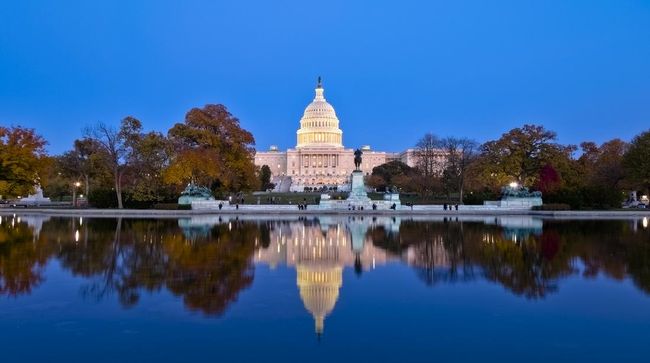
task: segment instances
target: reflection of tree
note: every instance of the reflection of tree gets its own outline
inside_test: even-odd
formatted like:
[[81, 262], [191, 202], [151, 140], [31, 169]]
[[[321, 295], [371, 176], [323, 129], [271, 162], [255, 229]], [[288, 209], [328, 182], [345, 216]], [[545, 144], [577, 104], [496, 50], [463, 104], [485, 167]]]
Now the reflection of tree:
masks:
[[428, 223], [420, 227], [420, 232], [405, 234], [409, 240], [419, 235], [422, 241], [411, 246], [413, 258], [410, 262], [414, 267], [418, 276], [428, 285], [433, 285], [439, 282], [453, 283], [459, 281], [465, 281], [474, 279], [474, 269], [467, 259], [464, 246], [466, 237], [472, 235], [471, 231], [466, 231], [467, 225], [463, 223], [445, 222], [434, 224]]
[[202, 311], [207, 314], [221, 314], [229, 304], [236, 300], [238, 293], [253, 281], [253, 267], [251, 261], [257, 229], [255, 225], [240, 223], [223, 224], [212, 228], [208, 236], [187, 240], [175, 221], [169, 220], [90, 220], [83, 228], [90, 228], [92, 238], [86, 241], [64, 244], [59, 255], [62, 265], [72, 270], [73, 274], [91, 278], [92, 282], [83, 290], [85, 295], [100, 299], [116, 292], [123, 306], [132, 306], [138, 302], [141, 291], [156, 291], [163, 287], [182, 297], [189, 308]]
[[[5, 218], [0, 226], [0, 294], [15, 295], [28, 294], [44, 280], [44, 267], [50, 258], [57, 258], [65, 269], [87, 281], [83, 292], [86, 297], [102, 299], [115, 294], [124, 306], [135, 305], [143, 291], [156, 291], [165, 288], [183, 299], [188, 308], [212, 315], [221, 314], [253, 280], [254, 268], [251, 262], [256, 240], [258, 248], [269, 248], [270, 231], [295, 222], [288, 221], [232, 222], [211, 227], [208, 234], [190, 241], [185, 238], [176, 220], [102, 219], [79, 220], [68, 218], [53, 218], [43, 224], [40, 235], [36, 237], [25, 223], [7, 223]], [[374, 245], [400, 255], [413, 267], [418, 277], [428, 285], [458, 282], [481, 278], [500, 284], [509, 291], [530, 298], [541, 298], [556, 291], [562, 279], [578, 273], [587, 278], [603, 275], [616, 279], [630, 278], [639, 289], [650, 294], [650, 231], [627, 221], [545, 221], [542, 235], [532, 235], [514, 242], [506, 238], [501, 227], [475, 222], [458, 222], [449, 220], [445, 222], [403, 221], [398, 232], [380, 225], [372, 225], [366, 237], [372, 240]], [[309, 218], [300, 222], [306, 229], [322, 227]], [[75, 233], [78, 229], [79, 240], [75, 242]]]
[[117, 293], [123, 306], [133, 306], [139, 299], [139, 290], [144, 289], [149, 291], [160, 289], [162, 282], [162, 276], [160, 272], [165, 258], [158, 239], [157, 244], [150, 240], [145, 240], [145, 237], [154, 238], [155, 232], [165, 228], [169, 221], [124, 220], [120, 219], [101, 219], [88, 221], [83, 229], [91, 229], [90, 239], [62, 245], [59, 257], [63, 265], [71, 270], [73, 274], [92, 278], [92, 282], [83, 289], [84, 295], [100, 299], [112, 293]]
[[558, 291], [557, 279], [572, 272], [570, 260], [548, 260], [543, 256], [542, 242], [549, 238], [538, 238], [531, 236], [520, 242], [516, 243], [495, 236], [493, 242], [485, 244], [477, 256], [478, 264], [482, 267], [485, 277], [490, 280], [496, 281], [515, 293], [530, 298], [537, 298], [544, 297], [547, 293]]
[[[558, 290], [559, 281], [565, 277], [578, 272], [574, 261], [580, 260], [583, 266], [582, 273], [584, 277], [595, 277], [601, 273], [618, 280], [628, 276], [643, 291], [650, 293], [650, 238], [646, 230], [634, 230], [628, 221], [546, 221], [541, 236], [530, 235], [516, 242], [507, 239], [501, 228], [480, 223], [454, 222], [449, 221], [442, 223], [412, 222], [402, 223], [399, 235], [383, 239], [381, 233], [377, 234], [378, 239], [394, 250], [404, 251], [410, 248], [413, 256], [409, 262], [423, 281], [429, 285], [441, 281], [447, 282], [476, 278], [474, 271], [478, 270], [484, 278], [498, 283], [514, 293], [529, 298], [541, 298]], [[444, 245], [444, 252], [439, 248]]]
[[540, 237], [531, 236], [518, 243], [505, 239], [500, 228], [480, 223], [446, 221], [442, 223], [431, 223], [419, 222], [403, 223], [400, 232], [400, 243], [410, 246], [412, 256], [409, 263], [414, 266], [417, 274], [426, 284], [431, 285], [441, 281], [448, 282], [475, 280], [477, 269], [485, 279], [497, 282], [516, 294], [532, 298], [538, 298], [557, 290], [557, 279], [572, 271], [570, 259], [555, 258], [560, 252], [559, 234], [555, 233], [544, 234]]
[[25, 223], [18, 223], [14, 222], [14, 227], [9, 223], [4, 223], [0, 224], [0, 294], [6, 294], [11, 296], [15, 296], [31, 293], [32, 289], [37, 286], [44, 280], [43, 273], [43, 269], [49, 257], [49, 251], [41, 240], [34, 237], [33, 233]]
[[628, 250], [626, 255], [627, 259], [628, 270], [636, 286], [650, 295], [650, 245], [647, 240], [640, 243], [634, 243]]
[[223, 313], [227, 306], [236, 300], [239, 293], [242, 289], [248, 287], [253, 281], [254, 269], [251, 258], [254, 251], [254, 241], [260, 230], [254, 224], [233, 223], [229, 225], [219, 225], [213, 228], [211, 232], [210, 240], [188, 244], [178, 235], [168, 235], [163, 238], [165, 251], [168, 261], [166, 266], [165, 281], [166, 285], [174, 294], [183, 296], [185, 304], [191, 309], [198, 310], [211, 315], [218, 315]]
[[555, 222], [552, 226], [559, 234], [564, 242], [571, 245], [571, 255], [579, 257], [586, 267], [583, 273], [585, 277], [594, 277], [601, 273], [619, 280], [629, 276], [637, 287], [650, 295], [650, 235], [648, 230], [632, 228], [636, 222], [628, 221], [611, 221], [583, 221], [567, 223]]

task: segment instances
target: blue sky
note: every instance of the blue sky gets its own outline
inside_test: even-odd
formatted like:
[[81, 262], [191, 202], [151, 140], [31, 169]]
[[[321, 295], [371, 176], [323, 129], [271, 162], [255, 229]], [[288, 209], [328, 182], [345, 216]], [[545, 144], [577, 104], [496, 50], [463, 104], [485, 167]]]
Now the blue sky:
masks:
[[376, 149], [396, 151], [412, 146], [424, 132], [471, 137], [481, 141], [493, 139], [509, 129], [527, 123], [539, 123], [559, 133], [561, 143], [600, 142], [616, 137], [627, 139], [650, 127], [650, 1], [611, 0], [531, 1], [409, 1], [305, 1], [33, 1], [4, 1], [0, 7], [0, 124], [33, 127], [50, 141], [49, 151], [56, 154], [69, 148], [84, 126], [100, 121], [115, 124], [127, 114], [139, 118], [148, 130], [165, 130], [182, 119], [188, 109], [210, 103], [224, 103], [255, 136], [259, 150], [276, 143], [283, 148], [295, 146], [295, 131], [305, 106], [311, 101], [317, 75], [323, 76], [326, 96], [337, 110], [347, 147], [370, 144]]

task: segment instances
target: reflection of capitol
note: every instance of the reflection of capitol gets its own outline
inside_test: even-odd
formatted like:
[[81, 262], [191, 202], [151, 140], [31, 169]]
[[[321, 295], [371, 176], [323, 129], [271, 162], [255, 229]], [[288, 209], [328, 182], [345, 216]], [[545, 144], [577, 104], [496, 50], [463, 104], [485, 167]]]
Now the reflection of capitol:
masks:
[[337, 301], [343, 278], [342, 274], [345, 267], [354, 267], [357, 271], [372, 269], [387, 262], [391, 257], [387, 252], [374, 246], [367, 238], [366, 231], [375, 222], [363, 221], [348, 223], [321, 218], [319, 222], [306, 222], [302, 224], [293, 223], [278, 225], [270, 232], [270, 244], [267, 248], [259, 249], [255, 256], [255, 262], [267, 263], [272, 267], [282, 264], [295, 267], [297, 272], [297, 283], [300, 295], [305, 307], [314, 316], [316, 333], [320, 335], [323, 331], [325, 318], [331, 313]]

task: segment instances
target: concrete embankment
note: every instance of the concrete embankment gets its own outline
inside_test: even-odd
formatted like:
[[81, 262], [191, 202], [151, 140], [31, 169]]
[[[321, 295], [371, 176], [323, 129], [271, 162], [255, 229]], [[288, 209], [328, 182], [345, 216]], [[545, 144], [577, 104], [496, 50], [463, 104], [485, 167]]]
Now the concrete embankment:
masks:
[[52, 216], [69, 216], [102, 217], [111, 218], [116, 217], [139, 218], [175, 218], [202, 215], [244, 215], [265, 217], [266, 216], [293, 216], [346, 215], [353, 216], [357, 215], [398, 216], [402, 217], [415, 216], [423, 217], [428, 216], [497, 216], [518, 215], [537, 216], [543, 218], [574, 219], [609, 219], [650, 217], [650, 210], [575, 211], [537, 211], [518, 209], [498, 209], [494, 208], [485, 210], [475, 208], [465, 209], [461, 206], [459, 210], [427, 209], [373, 210], [323, 210], [316, 207], [300, 210], [295, 206], [263, 205], [245, 205], [237, 209], [233, 207], [228, 207], [221, 210], [164, 210], [142, 209], [74, 209], [22, 208], [0, 208], [0, 214], [40, 214]]

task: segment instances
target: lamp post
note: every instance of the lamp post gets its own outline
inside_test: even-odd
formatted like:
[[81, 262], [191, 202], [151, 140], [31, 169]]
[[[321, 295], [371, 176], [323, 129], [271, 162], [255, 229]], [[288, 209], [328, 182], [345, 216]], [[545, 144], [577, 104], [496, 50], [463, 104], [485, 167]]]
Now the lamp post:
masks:
[[78, 181], [77, 181], [73, 183], [73, 196], [72, 200], [73, 204], [73, 207], [75, 207], [77, 206], [76, 193], [77, 187], [78, 189], [81, 185], [82, 184]]

